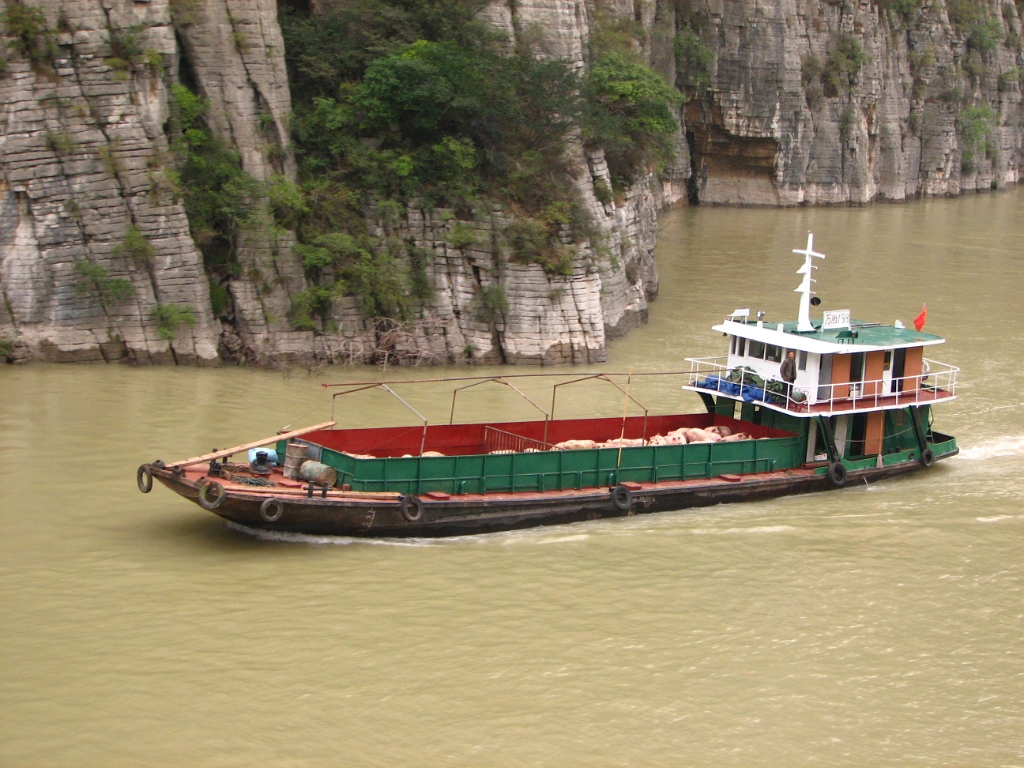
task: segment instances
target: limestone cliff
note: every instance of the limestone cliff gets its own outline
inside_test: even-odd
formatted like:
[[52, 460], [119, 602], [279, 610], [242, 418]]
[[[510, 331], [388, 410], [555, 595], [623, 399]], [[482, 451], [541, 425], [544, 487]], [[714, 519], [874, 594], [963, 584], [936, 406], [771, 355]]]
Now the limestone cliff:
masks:
[[244, 172], [258, 181], [296, 177], [288, 132], [291, 101], [275, 0], [37, 0], [45, 24], [12, 24], [10, 10], [30, 8], [7, 0], [0, 99], [0, 358], [213, 364], [224, 359], [255, 362], [506, 362], [544, 364], [602, 361], [608, 340], [642, 323], [658, 285], [653, 255], [656, 210], [687, 198], [699, 202], [780, 205], [857, 202], [959, 193], [1018, 183], [1024, 154], [1023, 59], [1019, 5], [995, 0], [782, 0], [774, 3], [710, 0], [493, 0], [478, 17], [505, 32], [509, 45], [588, 68], [588, 39], [599, 27], [629, 36], [651, 66], [687, 94], [672, 167], [641, 172], [633, 184], [611, 197], [606, 157], [573, 139], [567, 149], [575, 187], [592, 220], [595, 242], [581, 241], [569, 275], [552, 276], [539, 265], [513, 262], [505, 233], [513, 214], [496, 206], [470, 214], [417, 206], [365, 213], [382, 247], [394, 247], [400, 263], [420, 269], [430, 287], [405, 323], [368, 319], [354, 296], [334, 300], [322, 331], [295, 330], [288, 318], [293, 299], [309, 286], [291, 234], [257, 217], [237, 236], [237, 269], [215, 288], [229, 297], [214, 316], [204, 259], [193, 241], [176, 182], [170, 143], [171, 85], [183, 81], [209, 101], [209, 128], [238, 154]]
[[1018, 183], [1024, 158], [1024, 109], [1021, 98], [1024, 75], [1019, 7], [1010, 2], [943, 0], [898, 3], [863, 0], [782, 0], [778, 2], [695, 0], [684, 7], [676, 22], [692, 52], [707, 49], [709, 57], [690, 56], [688, 71], [681, 65], [678, 82], [690, 96], [684, 114], [695, 174], [692, 192], [701, 202], [782, 205], [902, 200], [923, 195], [952, 195]]
[[[168, 145], [169, 85], [184, 80], [208, 100], [211, 129], [239, 154], [243, 170], [257, 180], [295, 177], [287, 133], [290, 102], [281, 36], [273, 0], [49, 0], [40, 4], [46, 27], [26, 49], [16, 29], [6, 28], [4, 42], [13, 50], [0, 83], [3, 118], [0, 171], [0, 291], [0, 333], [10, 359], [169, 361], [211, 363], [221, 358], [263, 362], [369, 362], [388, 356], [400, 362], [508, 361], [547, 364], [604, 360], [606, 340], [641, 323], [658, 284], [653, 259], [656, 201], [649, 177], [605, 205], [594, 197], [594, 180], [609, 176], [602, 158], [574, 145], [576, 183], [603, 239], [601, 255], [585, 241], [569, 276], [548, 276], [539, 266], [510, 264], [502, 235], [510, 215], [491, 210], [460, 223], [448, 211], [408, 209], [397, 221], [374, 220], [379, 235], [396, 237], [406, 261], [413, 246], [430, 254], [424, 267], [433, 291], [408, 322], [375, 321], [362, 315], [356, 298], [337, 299], [331, 311], [330, 329], [320, 333], [293, 330], [287, 318], [292, 298], [307, 285], [300, 261], [292, 254], [293, 234], [257, 222], [240, 233], [236, 246], [239, 269], [227, 283], [231, 307], [213, 318], [207, 279], [174, 184]], [[582, 67], [586, 29], [583, 3], [493, 8], [494, 13], [520, 28], [542, 27], [549, 55], [570, 57]], [[503, 289], [508, 309], [488, 314], [481, 305], [481, 291], [496, 284]], [[472, 247], [453, 248], [446, 234], [457, 224], [479, 233]]]
[[[33, 356], [62, 361], [130, 358], [137, 362], [216, 362], [218, 329], [212, 315], [202, 259], [191, 238], [183, 208], [171, 199], [164, 174], [168, 146], [162, 127], [168, 116], [167, 82], [177, 75], [177, 48], [166, 4], [126, 2], [105, 6], [94, 0], [70, 0], [46, 8], [49, 32], [24, 41], [30, 55], [16, 55], [17, 38], [8, 31], [4, 38], [6, 66], [0, 81], [0, 291], [0, 335], [14, 341], [10, 357]], [[134, 61], [115, 55], [129, 33]]]

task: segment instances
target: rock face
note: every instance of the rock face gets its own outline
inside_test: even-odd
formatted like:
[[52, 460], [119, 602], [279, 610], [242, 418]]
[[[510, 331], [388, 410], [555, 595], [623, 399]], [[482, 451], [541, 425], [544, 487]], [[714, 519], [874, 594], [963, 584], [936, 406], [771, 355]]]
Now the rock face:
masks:
[[[603, 159], [574, 146], [576, 182], [604, 240], [600, 249], [582, 242], [570, 276], [548, 276], [539, 266], [510, 263], [502, 234], [510, 219], [499, 210], [459, 222], [447, 211], [408, 210], [396, 221], [376, 220], [377, 233], [401, 243], [400, 261], [411, 262], [411, 248], [426, 256], [423, 268], [433, 290], [406, 324], [365, 318], [355, 297], [336, 300], [325, 333], [293, 330], [287, 318], [293, 297], [307, 286], [301, 263], [292, 253], [293, 234], [258, 224], [245, 229], [237, 246], [240, 273], [228, 281], [232, 307], [230, 324], [214, 319], [201, 255], [192, 240], [182, 204], [175, 196], [167, 134], [170, 85], [182, 79], [209, 101], [208, 120], [215, 134], [239, 153], [243, 170], [260, 182], [296, 174], [286, 130], [291, 104], [274, 0], [114, 0], [47, 0], [39, 4], [56, 45], [48, 54], [11, 56], [0, 82], [3, 125], [0, 153], [0, 336], [8, 359], [117, 360], [210, 364], [224, 358], [270, 363], [367, 362], [388, 358], [403, 362], [501, 361], [546, 364], [603, 361], [606, 341], [642, 323], [658, 285], [653, 256], [656, 211], [663, 189], [646, 177], [616, 201], [602, 204], [594, 197], [594, 180], [609, 177]], [[537, 4], [534, 8], [493, 6], [491, 10], [522, 30], [543, 26], [546, 55], [567, 56], [582, 66], [586, 29], [584, 4]], [[449, 242], [453, 227], [476, 232], [476, 244], [458, 249]], [[486, 310], [487, 289], [500, 288], [505, 300]], [[16, 31], [7, 29], [4, 44], [15, 40]]]
[[[1019, 182], [1024, 153], [1023, 61], [1019, 7], [1010, 2], [958, 0], [953, 19], [943, 0], [897, 2], [869, 0], [733, 0], [628, 1], [492, 0], [479, 17], [506, 32], [509, 44], [587, 68], [587, 40], [597, 24], [629, 31], [649, 64], [686, 93], [674, 165], [659, 174], [648, 172], [616, 199], [601, 203], [594, 184], [609, 179], [605, 158], [575, 142], [568, 148], [574, 180], [600, 241], [579, 243], [570, 275], [548, 275], [540, 266], [514, 263], [504, 235], [511, 214], [501, 210], [478, 211], [461, 221], [445, 210], [366, 211], [381, 242], [394, 243], [400, 264], [420, 270], [430, 287], [405, 323], [368, 319], [354, 297], [336, 299], [324, 333], [294, 330], [287, 318], [294, 297], [308, 285], [290, 233], [256, 223], [239, 235], [238, 272], [227, 283], [232, 309], [215, 319], [204, 265], [176, 192], [167, 131], [171, 84], [183, 80], [210, 102], [208, 120], [217, 137], [238, 152], [243, 169], [258, 181], [295, 178], [286, 125], [291, 107], [275, 0], [37, 0], [51, 32], [30, 39], [8, 26], [1, 35], [6, 63], [0, 74], [0, 356], [8, 359], [91, 360], [212, 364], [224, 359], [264, 362], [430, 362], [586, 363], [604, 361], [607, 341], [643, 323], [658, 282], [653, 256], [656, 210], [685, 199], [710, 203], [783, 205], [901, 200], [920, 195], [952, 195]], [[326, 11], [336, 0], [316, 0], [313, 8]], [[977, 13], [965, 19], [964, 2]]]
[[1011, 2], [983, 2], [966, 6], [978, 12], [977, 18], [954, 25], [943, 0], [909, 3], [906, 16], [872, 0], [784, 0], [774, 3], [693, 0], [686, 21], [712, 53], [705, 88], [690, 88], [685, 120], [696, 174], [694, 191], [701, 202], [782, 205], [902, 200], [923, 195], [952, 195], [1017, 183], [1021, 174], [1024, 127], [1021, 26], [1018, 8]]
[[[30, 356], [59, 361], [130, 359], [137, 362], [217, 362], [216, 329], [201, 257], [192, 240], [182, 206], [171, 199], [165, 177], [168, 145], [162, 127], [168, 116], [167, 82], [176, 75], [176, 46], [166, 4], [128, 2], [105, 7], [94, 0], [72, 0], [44, 9], [55, 32], [53, 55], [34, 61], [7, 53], [6, 71], [0, 81], [3, 128], [0, 138], [0, 286], [4, 300], [0, 309], [0, 335], [14, 340], [11, 356], [18, 359]], [[111, 39], [129, 34], [140, 53], [134, 62], [116, 57]]]

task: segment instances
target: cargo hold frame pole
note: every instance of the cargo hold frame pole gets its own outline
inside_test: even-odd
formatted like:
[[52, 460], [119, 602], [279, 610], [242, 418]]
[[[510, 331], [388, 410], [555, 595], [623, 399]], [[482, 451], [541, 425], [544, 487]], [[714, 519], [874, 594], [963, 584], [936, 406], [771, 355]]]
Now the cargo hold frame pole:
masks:
[[[644, 413], [642, 438], [646, 443], [646, 430], [649, 411], [645, 406], [629, 394], [629, 392], [621, 387], [609, 378], [607, 374], [599, 373], [556, 384], [552, 388], [552, 396], [551, 419], [554, 420], [556, 398], [559, 387], [591, 380], [602, 380], [610, 384], [626, 396], [627, 402], [631, 401], [637, 405]], [[630, 377], [634, 374], [622, 374]]]
[[428, 419], [421, 414], [386, 384], [378, 382], [355, 387], [332, 395], [332, 419], [334, 415], [334, 405], [336, 397], [370, 389], [375, 389], [387, 391], [420, 419], [423, 423], [423, 430], [421, 439], [420, 456], [422, 456], [425, 446], [428, 424]]
[[547, 435], [548, 423], [551, 415], [502, 376], [486, 378], [453, 390], [452, 404], [449, 425], [454, 424], [454, 418], [456, 399], [459, 392], [479, 385], [492, 382], [504, 385], [508, 387], [525, 400], [544, 415], [545, 419], [544, 437], [543, 442], [547, 443]]

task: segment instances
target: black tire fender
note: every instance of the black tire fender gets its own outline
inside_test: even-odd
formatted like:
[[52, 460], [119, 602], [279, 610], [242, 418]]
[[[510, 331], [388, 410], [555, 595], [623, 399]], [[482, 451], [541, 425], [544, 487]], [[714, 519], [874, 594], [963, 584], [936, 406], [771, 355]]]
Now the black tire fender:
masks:
[[935, 457], [934, 453], [930, 448], [926, 448], [920, 453], [919, 461], [922, 466], [927, 468], [933, 465], [935, 461]]
[[630, 510], [633, 505], [633, 495], [630, 489], [623, 485], [617, 485], [611, 491], [611, 496], [612, 502], [616, 509], [623, 512]]
[[259, 513], [262, 520], [269, 523], [275, 522], [282, 517], [284, 510], [284, 505], [283, 501], [277, 498], [271, 497], [264, 500], [260, 507]]
[[[198, 498], [200, 505], [207, 510], [213, 510], [221, 506], [226, 497], [226, 490], [221, 484], [214, 481], [207, 480], [200, 486]], [[212, 490], [216, 492], [215, 498], [211, 501], [208, 494]]]
[[422, 519], [424, 510], [424, 503], [420, 498], [414, 495], [403, 495], [400, 499], [400, 510], [403, 517], [410, 522], [417, 522]]
[[140, 491], [145, 494], [151, 492], [153, 485], [153, 478], [151, 466], [147, 464], [142, 464], [137, 471], [137, 484]]
[[838, 488], [842, 488], [845, 484], [847, 477], [847, 469], [840, 461], [836, 461], [829, 466], [827, 474], [829, 480], [834, 487]]

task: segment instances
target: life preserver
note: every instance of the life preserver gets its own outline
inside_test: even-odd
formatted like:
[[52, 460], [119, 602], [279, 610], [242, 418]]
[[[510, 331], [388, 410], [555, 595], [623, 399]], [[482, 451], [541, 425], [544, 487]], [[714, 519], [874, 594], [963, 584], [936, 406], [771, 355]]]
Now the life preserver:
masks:
[[[279, 499], [271, 497], [264, 500], [261, 505], [259, 512], [262, 519], [266, 522], [275, 522], [282, 517], [284, 509], [284, 503]], [[270, 511], [273, 507], [273, 512]]]
[[417, 522], [423, 517], [424, 505], [421, 499], [414, 495], [405, 495], [400, 498], [400, 510], [404, 518], [410, 522]]
[[611, 491], [611, 496], [613, 504], [617, 510], [625, 512], [632, 508], [633, 504], [633, 495], [629, 488], [623, 485], [617, 485]]
[[151, 467], [147, 464], [142, 464], [137, 471], [137, 483], [139, 490], [143, 493], [148, 493], [152, 490], [153, 482], [153, 477]]
[[847, 478], [847, 469], [840, 461], [836, 461], [829, 466], [827, 474], [829, 480], [836, 488], [840, 488], [844, 486]]
[[[198, 499], [201, 506], [208, 510], [213, 510], [219, 507], [224, 501], [226, 497], [226, 490], [222, 485], [214, 481], [208, 480], [200, 486]], [[216, 496], [212, 501], [208, 499], [208, 494], [211, 489], [215, 490]]]
[[935, 461], [935, 456], [933, 452], [930, 448], [926, 448], [920, 453], [919, 461], [921, 465], [927, 468], [933, 465]]

